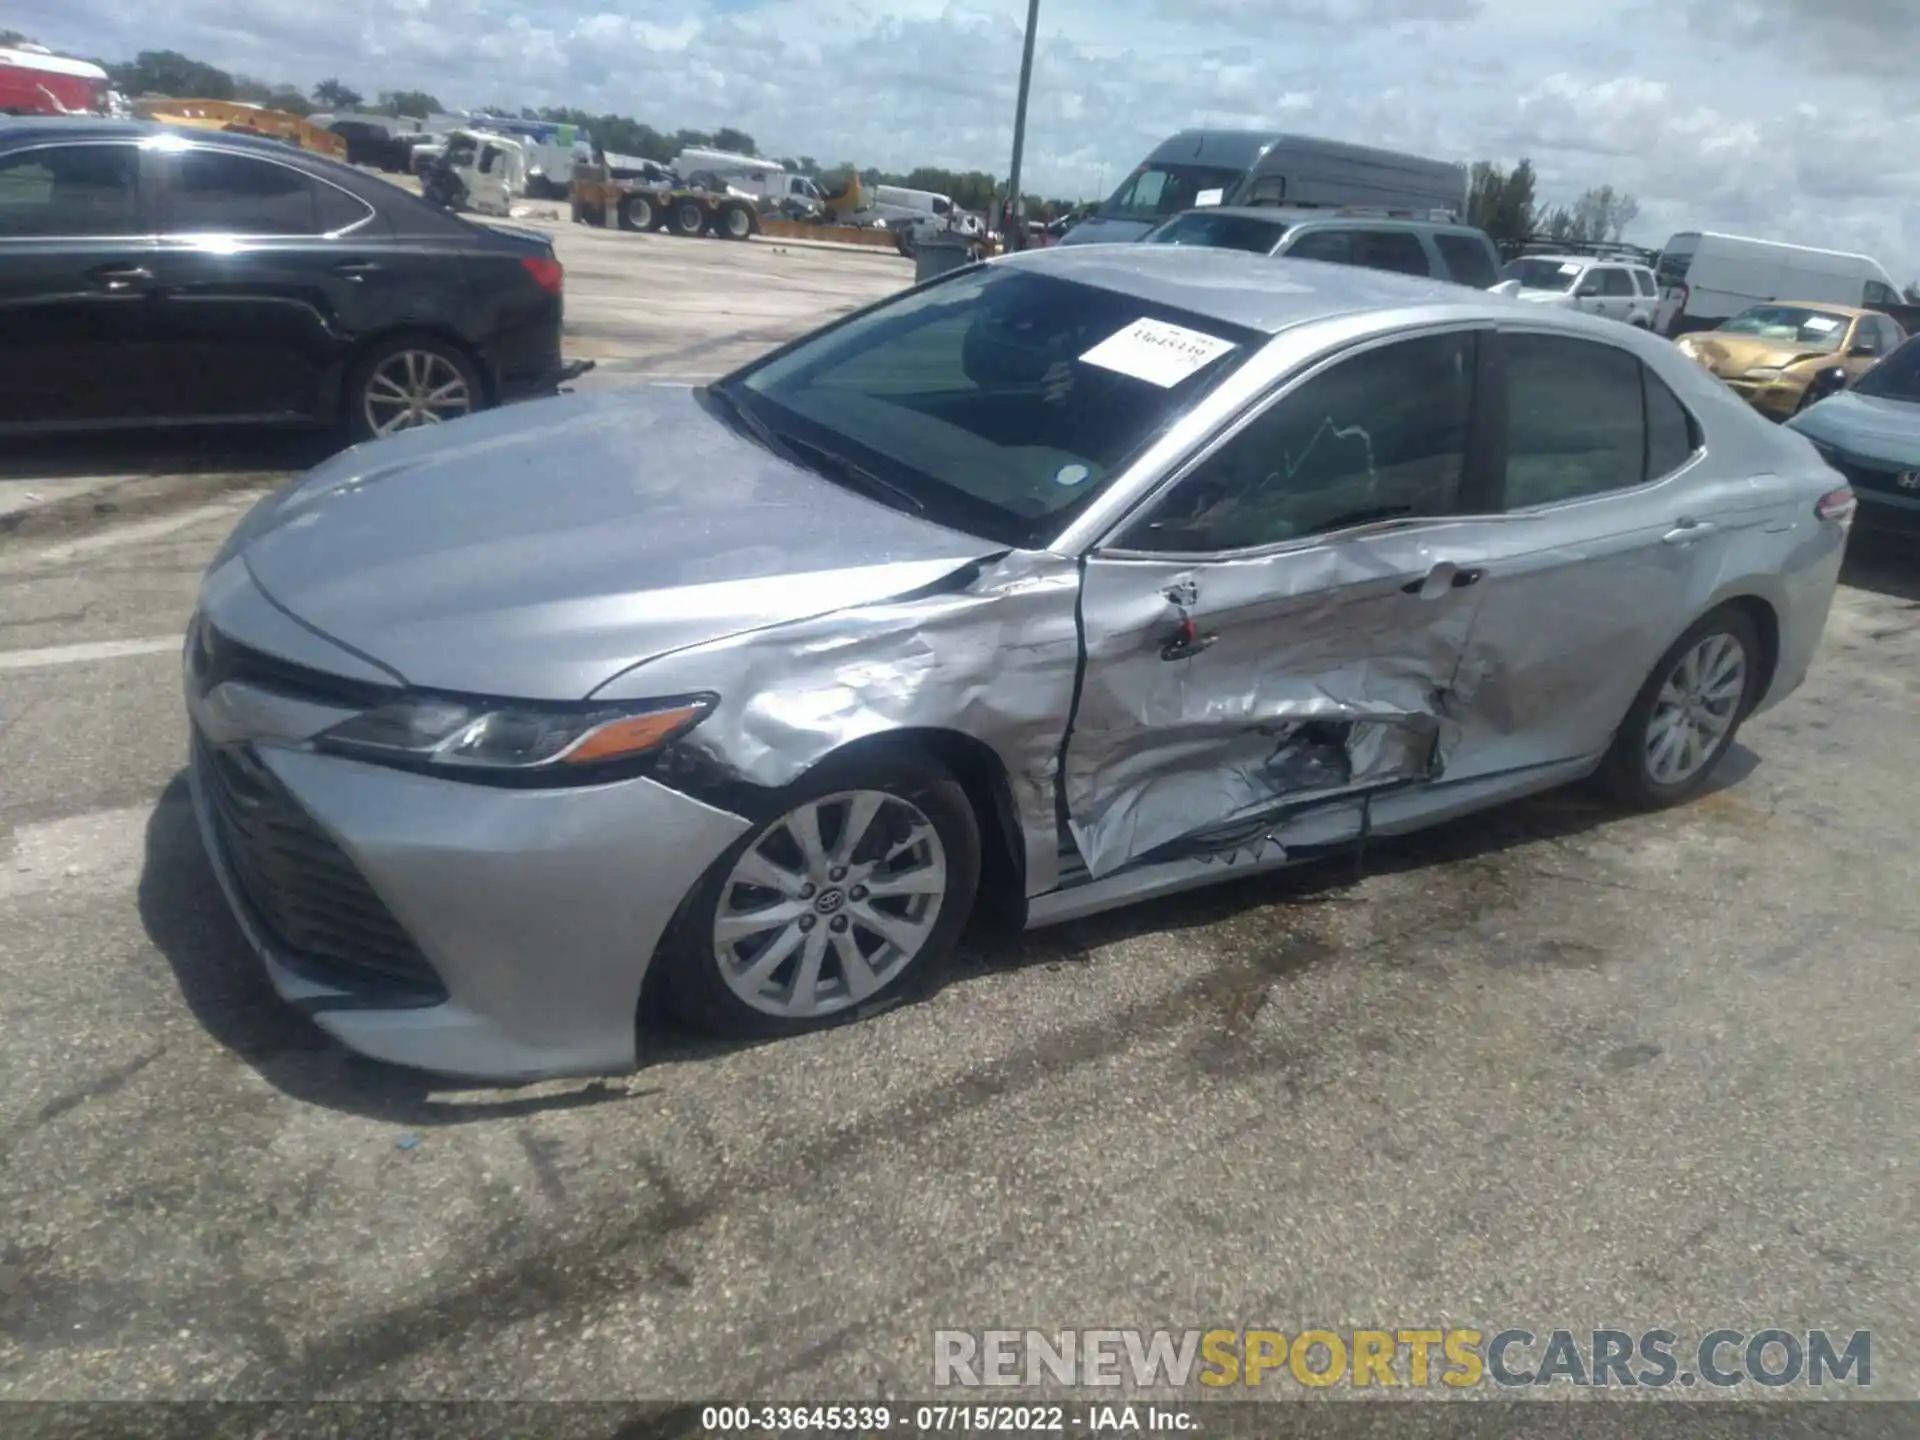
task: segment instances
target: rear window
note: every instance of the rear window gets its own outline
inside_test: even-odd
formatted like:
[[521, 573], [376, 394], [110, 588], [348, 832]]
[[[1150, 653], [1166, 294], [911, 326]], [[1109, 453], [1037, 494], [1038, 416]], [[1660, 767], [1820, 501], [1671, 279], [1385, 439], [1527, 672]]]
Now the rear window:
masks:
[[1499, 274], [1485, 242], [1474, 236], [1438, 232], [1433, 238], [1443, 260], [1454, 281], [1477, 288], [1490, 288], [1499, 282]]
[[1288, 231], [1285, 223], [1259, 218], [1202, 210], [1177, 216], [1145, 238], [1150, 243], [1235, 249], [1260, 254], [1270, 253]]
[[1657, 286], [1652, 272], [1644, 270], [1634, 270], [1633, 275], [1640, 295], [1644, 297], [1654, 297], [1657, 293]]

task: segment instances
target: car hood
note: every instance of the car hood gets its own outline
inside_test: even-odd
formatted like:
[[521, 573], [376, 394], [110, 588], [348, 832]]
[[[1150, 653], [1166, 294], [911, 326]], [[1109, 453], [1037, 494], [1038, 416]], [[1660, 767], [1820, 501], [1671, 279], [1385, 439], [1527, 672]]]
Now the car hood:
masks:
[[882, 506], [779, 458], [712, 417], [689, 390], [658, 387], [609, 394], [565, 396], [509, 407], [346, 450], [249, 514], [214, 567], [237, 552], [262, 591], [299, 621], [421, 688], [542, 700], [579, 699], [641, 660], [734, 634], [876, 601], [930, 584], [966, 564], [1004, 549]]
[[1739, 377], [1756, 368], [1785, 366], [1804, 359], [1818, 359], [1838, 363], [1838, 352], [1831, 350], [1821, 351], [1793, 343], [1755, 337], [1705, 332], [1688, 337], [1687, 351], [1713, 374], [1727, 378]]
[[1920, 403], [1886, 399], [1845, 391], [1824, 399], [1788, 422], [1792, 428], [1815, 441], [1863, 461], [1878, 461], [1901, 468], [1920, 468]]
[[1575, 298], [1571, 291], [1523, 287], [1515, 293], [1514, 298], [1535, 303], [1572, 304]]

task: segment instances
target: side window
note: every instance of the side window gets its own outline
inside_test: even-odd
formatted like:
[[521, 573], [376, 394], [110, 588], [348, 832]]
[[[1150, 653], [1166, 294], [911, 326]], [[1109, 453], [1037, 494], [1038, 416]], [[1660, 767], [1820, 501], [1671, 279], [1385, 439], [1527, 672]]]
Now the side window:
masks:
[[1476, 346], [1473, 335], [1454, 334], [1401, 341], [1340, 361], [1270, 407], [1185, 478], [1121, 543], [1129, 549], [1212, 553], [1272, 545], [1383, 520], [1453, 513], [1458, 508], [1471, 427]]
[[1352, 232], [1336, 230], [1316, 230], [1300, 236], [1284, 253], [1286, 257], [1340, 264], [1355, 264], [1354, 239]]
[[315, 181], [293, 168], [244, 155], [210, 150], [188, 150], [177, 155], [165, 229], [172, 234], [221, 234], [271, 236], [303, 236], [321, 233]]
[[1486, 244], [1477, 237], [1451, 233], [1438, 233], [1433, 236], [1437, 248], [1453, 280], [1459, 283], [1477, 288], [1488, 289], [1499, 283], [1499, 274]]
[[1877, 355], [1884, 350], [1876, 321], [1870, 317], [1863, 317], [1855, 322], [1848, 350], [1852, 353], [1864, 353]]
[[0, 157], [0, 238], [77, 238], [138, 235], [146, 231], [139, 200], [139, 151], [129, 144], [56, 145]]
[[1635, 270], [1633, 274], [1640, 296], [1648, 298], [1657, 298], [1657, 284], [1651, 271], [1641, 270]]
[[1903, 343], [1907, 337], [1905, 332], [1898, 322], [1887, 316], [1881, 316], [1876, 319], [1880, 330], [1883, 351], [1889, 353]]
[[480, 174], [492, 174], [500, 157], [501, 152], [496, 146], [488, 145], [481, 152], [477, 168]]
[[1507, 509], [1521, 509], [1636, 486], [1644, 480], [1647, 451], [1640, 361], [1627, 352], [1602, 343], [1560, 336], [1510, 334], [1505, 341], [1508, 401]]
[[1647, 441], [1647, 479], [1658, 479], [1679, 469], [1700, 447], [1700, 436], [1693, 418], [1667, 385], [1642, 364]]
[[1889, 287], [1880, 281], [1870, 280], [1865, 283], [1863, 303], [1868, 305], [1891, 304], [1900, 303], [1900, 297]]
[[1618, 268], [1609, 268], [1602, 272], [1602, 294], [1609, 297], [1633, 297], [1636, 293], [1632, 278], [1626, 270]]
[[1361, 231], [1355, 237], [1356, 263], [1367, 268], [1421, 276], [1431, 276], [1431, 268], [1426, 252], [1418, 237], [1411, 232], [1395, 230], [1391, 231]]

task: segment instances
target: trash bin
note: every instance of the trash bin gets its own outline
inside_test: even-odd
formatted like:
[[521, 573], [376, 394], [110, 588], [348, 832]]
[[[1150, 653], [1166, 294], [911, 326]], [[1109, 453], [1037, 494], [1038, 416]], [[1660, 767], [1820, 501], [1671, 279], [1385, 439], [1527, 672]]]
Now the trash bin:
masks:
[[973, 258], [972, 243], [967, 237], [955, 232], [942, 232], [919, 240], [915, 244], [916, 283], [925, 282], [970, 264]]

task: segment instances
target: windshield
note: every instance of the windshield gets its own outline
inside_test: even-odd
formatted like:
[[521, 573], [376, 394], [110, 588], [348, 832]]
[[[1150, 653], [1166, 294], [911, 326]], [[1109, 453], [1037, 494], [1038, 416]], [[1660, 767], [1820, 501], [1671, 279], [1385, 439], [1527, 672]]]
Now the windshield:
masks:
[[1571, 289], [1586, 268], [1580, 263], [1533, 257], [1524, 257], [1510, 262], [1502, 271], [1502, 280], [1518, 280], [1525, 289], [1566, 292]]
[[1920, 342], [1920, 336], [1903, 343], [1865, 373], [1852, 387], [1853, 392], [1860, 395], [1910, 403], [1920, 404]]
[[888, 492], [940, 523], [1014, 546], [1043, 547], [1158, 434], [1258, 348], [1263, 335], [1122, 294], [992, 263], [968, 268], [810, 339], [718, 387], [800, 463], [885, 500]]
[[1777, 341], [1811, 351], [1828, 351], [1838, 347], [1847, 330], [1847, 317], [1801, 307], [1773, 305], [1756, 306], [1717, 327], [1721, 333], [1750, 336]]
[[1222, 198], [1244, 177], [1242, 170], [1217, 167], [1148, 164], [1141, 167], [1124, 182], [1099, 212], [1102, 217], [1139, 220], [1166, 217], [1194, 207], [1200, 194], [1215, 190], [1222, 191]]
[[1241, 250], [1262, 254], [1268, 254], [1287, 232], [1287, 224], [1260, 218], [1222, 213], [1211, 210], [1198, 210], [1177, 216], [1144, 238], [1148, 243], [1190, 245]]

